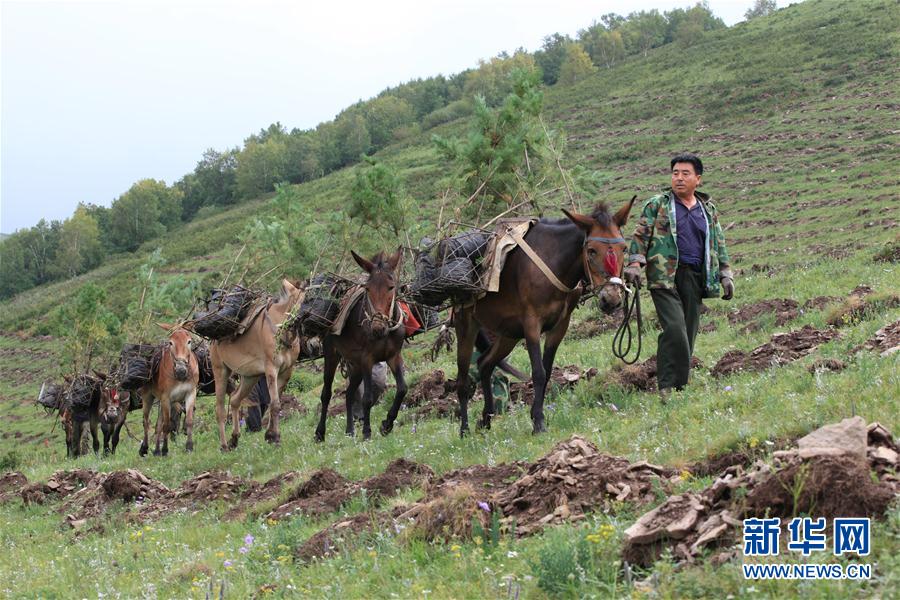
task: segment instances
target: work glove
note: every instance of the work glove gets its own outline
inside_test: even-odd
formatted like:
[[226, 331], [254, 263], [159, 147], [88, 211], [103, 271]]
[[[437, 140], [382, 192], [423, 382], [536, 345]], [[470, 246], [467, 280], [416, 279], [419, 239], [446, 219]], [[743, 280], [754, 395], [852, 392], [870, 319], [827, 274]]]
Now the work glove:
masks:
[[734, 284], [732, 278], [728, 277], [722, 277], [721, 282], [723, 292], [722, 299], [725, 300], [731, 300], [733, 296], [734, 292]]
[[625, 267], [623, 274], [625, 281], [636, 287], [640, 287], [642, 283], [641, 266], [639, 265], [630, 265]]

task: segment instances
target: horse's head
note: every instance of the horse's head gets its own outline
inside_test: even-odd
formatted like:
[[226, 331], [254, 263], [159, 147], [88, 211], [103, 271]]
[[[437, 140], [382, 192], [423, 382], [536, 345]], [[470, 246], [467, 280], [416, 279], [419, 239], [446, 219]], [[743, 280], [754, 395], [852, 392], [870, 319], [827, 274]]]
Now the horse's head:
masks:
[[100, 415], [101, 420], [105, 423], [110, 424], [117, 422], [123, 411], [127, 411], [127, 404], [123, 407], [123, 403], [129, 403], [131, 394], [127, 391], [121, 391], [116, 388], [111, 388], [103, 387], [101, 392]]
[[282, 284], [281, 293], [278, 302], [284, 304], [286, 312], [290, 312], [297, 304], [303, 300], [303, 288], [301, 284], [292, 282], [287, 279], [283, 279]]
[[384, 252], [380, 252], [370, 260], [364, 259], [351, 250], [352, 257], [369, 275], [365, 285], [366, 289], [367, 303], [365, 308], [366, 318], [370, 321], [372, 334], [376, 337], [384, 337], [402, 317], [396, 315], [398, 309], [396, 302], [396, 284], [395, 271], [401, 260], [401, 248], [396, 253], [386, 257]]
[[621, 278], [625, 262], [625, 254], [627, 250], [627, 244], [622, 232], [630, 211], [635, 200], [636, 196], [621, 207], [614, 215], [610, 215], [605, 205], [599, 204], [589, 216], [563, 210], [567, 217], [586, 234], [582, 252], [585, 275], [592, 288], [599, 289], [598, 298], [601, 310], [607, 314], [612, 312], [621, 305], [624, 299], [625, 288]]
[[190, 361], [193, 356], [192, 351], [192, 338], [190, 333], [181, 326], [174, 326], [166, 324], [159, 324], [159, 326], [169, 332], [167, 347], [168, 352], [170, 352], [174, 365], [173, 371], [175, 379], [179, 381], [186, 381], [190, 373]]

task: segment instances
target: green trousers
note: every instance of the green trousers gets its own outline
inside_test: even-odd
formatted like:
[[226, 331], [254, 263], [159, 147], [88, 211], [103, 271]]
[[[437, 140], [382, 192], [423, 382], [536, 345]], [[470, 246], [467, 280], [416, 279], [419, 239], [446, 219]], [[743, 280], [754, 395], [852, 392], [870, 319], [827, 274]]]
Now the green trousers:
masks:
[[702, 269], [698, 270], [684, 265], [679, 265], [676, 272], [674, 289], [650, 289], [662, 330], [658, 338], [657, 363], [657, 379], [659, 389], [670, 388], [680, 389], [688, 383], [690, 371], [690, 363], [696, 337], [698, 331], [704, 281]]

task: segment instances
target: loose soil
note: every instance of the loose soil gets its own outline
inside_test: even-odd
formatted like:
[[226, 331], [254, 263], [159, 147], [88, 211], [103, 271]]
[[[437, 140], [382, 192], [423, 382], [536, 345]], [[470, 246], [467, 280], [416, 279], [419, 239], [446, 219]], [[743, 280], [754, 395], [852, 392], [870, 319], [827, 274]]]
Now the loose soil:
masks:
[[880, 328], [871, 339], [868, 340], [862, 345], [854, 349], [854, 352], [865, 349], [879, 353], [882, 356], [888, 356], [900, 350], [900, 320]]
[[799, 316], [799, 304], [794, 300], [785, 298], [766, 300], [746, 305], [735, 311], [728, 314], [728, 319], [731, 324], [744, 323], [751, 323], [745, 328], [748, 332], [760, 329], [762, 325], [759, 321], [760, 317], [775, 314], [775, 326], [781, 326]]
[[[649, 392], [657, 390], [657, 358], [655, 354], [643, 362], [633, 365], [616, 364], [606, 375], [606, 384], [634, 390]], [[691, 369], [702, 368], [702, 362], [696, 357], [691, 357]]]
[[756, 348], [749, 353], [739, 350], [729, 351], [718, 361], [711, 371], [714, 376], [721, 377], [740, 371], [761, 371], [773, 366], [778, 366], [790, 363], [808, 354], [820, 345], [836, 338], [839, 334], [834, 329], [818, 330], [807, 324], [803, 328], [787, 333], [781, 333], [773, 335], [769, 342]]
[[4, 502], [18, 496], [21, 489], [28, 483], [27, 478], [22, 472], [5, 472], [0, 478], [0, 503]]

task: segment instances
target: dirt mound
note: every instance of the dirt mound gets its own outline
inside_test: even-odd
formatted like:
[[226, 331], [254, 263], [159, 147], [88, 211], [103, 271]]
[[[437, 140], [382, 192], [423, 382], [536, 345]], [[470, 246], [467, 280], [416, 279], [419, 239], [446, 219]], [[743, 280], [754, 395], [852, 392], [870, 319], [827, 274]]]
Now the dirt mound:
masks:
[[176, 491], [175, 498], [182, 503], [195, 503], [217, 501], [217, 500], [232, 501], [242, 496], [244, 490], [261, 485], [257, 482], [233, 476], [226, 472], [214, 470], [202, 473], [188, 480], [184, 481]]
[[79, 529], [85, 525], [88, 519], [102, 516], [110, 506], [120, 501], [124, 503], [134, 503], [138, 509], [150, 502], [155, 502], [169, 498], [172, 492], [161, 483], [146, 477], [139, 470], [130, 469], [123, 471], [117, 471], [97, 475], [84, 487], [66, 498], [59, 512], [66, 513], [66, 522], [75, 529]]
[[625, 458], [602, 454], [594, 444], [578, 436], [573, 436], [569, 440], [559, 443], [549, 453], [531, 466], [525, 475], [492, 497], [492, 501], [502, 512], [505, 520], [515, 520], [517, 534], [528, 535], [549, 524], [581, 519], [592, 510], [609, 507], [612, 501], [645, 503], [653, 500], [652, 486], [659, 483], [661, 476], [674, 475], [671, 471], [645, 462], [631, 463]]
[[838, 333], [834, 329], [818, 330], [807, 324], [803, 328], [787, 333], [774, 334], [769, 342], [756, 348], [749, 353], [738, 350], [729, 351], [718, 361], [711, 371], [714, 376], [719, 377], [726, 376], [738, 371], [761, 371], [773, 366], [780, 366], [794, 361], [812, 352], [816, 347], [837, 337]]
[[835, 303], [840, 302], [843, 298], [834, 296], [819, 296], [808, 300], [803, 304], [802, 309], [804, 310], [820, 310], [829, 305]]
[[86, 469], [75, 469], [77, 470], [58, 471], [51, 476], [46, 483], [37, 482], [28, 484], [21, 488], [20, 494], [25, 504], [33, 503], [42, 505], [48, 496], [63, 498], [83, 488], [97, 476], [97, 471]]
[[593, 315], [587, 319], [570, 326], [566, 334], [568, 339], [586, 339], [598, 336], [614, 330], [621, 324], [623, 316], [621, 308], [608, 315], [606, 314]]
[[808, 366], [807, 370], [812, 374], [826, 371], [839, 372], [845, 369], [847, 366], [844, 361], [837, 359], [830, 358], [828, 359], [818, 359]]
[[281, 405], [280, 403], [279, 419], [287, 419], [296, 416], [304, 416], [308, 414], [309, 410], [304, 403], [291, 394], [283, 394], [280, 399]]
[[455, 470], [446, 473], [430, 483], [426, 490], [426, 500], [446, 495], [455, 488], [462, 486], [470, 486], [476, 494], [489, 495], [499, 489], [503, 488], [519, 478], [528, 468], [528, 463], [521, 462], [499, 464], [495, 466], [476, 465]]
[[[657, 387], [657, 358], [655, 354], [643, 362], [633, 365], [626, 365], [618, 363], [607, 373], [606, 380], [607, 385], [614, 385], [624, 388], [642, 391], [655, 391]], [[691, 357], [691, 369], [703, 367], [701, 361], [696, 357]]]
[[453, 388], [449, 385], [443, 370], [434, 370], [423, 377], [409, 390], [404, 400], [404, 407], [418, 407], [424, 405], [430, 400], [445, 397], [453, 391]]
[[341, 520], [318, 532], [294, 550], [295, 558], [306, 563], [313, 559], [333, 556], [341, 550], [344, 546], [352, 543], [360, 534], [389, 526], [391, 519], [391, 513], [382, 512], [373, 514], [365, 513], [359, 514], [347, 519]]
[[23, 473], [10, 471], [3, 474], [0, 478], [0, 502], [3, 502], [16, 496], [18, 496], [22, 488], [28, 483], [27, 478]]
[[330, 469], [324, 469], [316, 472], [293, 492], [286, 503], [279, 506], [266, 515], [267, 519], [279, 520], [288, 518], [295, 514], [314, 516], [335, 512], [355, 495], [365, 490], [367, 497], [377, 499], [391, 497], [401, 489], [427, 482], [433, 475], [433, 471], [427, 466], [400, 458], [391, 462], [382, 474], [360, 481], [350, 481]]
[[876, 262], [882, 262], [895, 263], [900, 262], [900, 238], [887, 242], [873, 257]]
[[[572, 388], [582, 380], [589, 380], [598, 374], [597, 368], [583, 369], [576, 365], [568, 365], [561, 367], [553, 367], [547, 391], [547, 397], [560, 389]], [[520, 403], [530, 406], [534, 399], [534, 388], [533, 381], [529, 379], [525, 382], [512, 382], [509, 389], [511, 403]]]
[[854, 352], [865, 349], [877, 352], [882, 356], [888, 356], [900, 350], [900, 320], [879, 329], [872, 338], [868, 340], [861, 346], [854, 349]]
[[295, 471], [290, 471], [278, 475], [258, 486], [253, 486], [243, 492], [240, 502], [234, 507], [224, 514], [224, 518], [230, 520], [237, 520], [243, 518], [254, 505], [271, 500], [279, 495], [284, 487], [292, 484], [299, 477], [299, 473]]
[[775, 326], [781, 326], [799, 316], [799, 304], [793, 299], [770, 299], [746, 305], [737, 310], [728, 314], [728, 319], [731, 324], [744, 323], [750, 323], [745, 329], [750, 332], [762, 328], [759, 318], [766, 315], [775, 314]]
[[[735, 556], [735, 550], [730, 549], [739, 538], [744, 518], [778, 517], [789, 518], [798, 514], [809, 514], [814, 517], [880, 517], [900, 489], [900, 479], [895, 475], [898, 464], [897, 447], [888, 431], [875, 422], [867, 427], [861, 418], [856, 417], [819, 429], [797, 441], [797, 449], [775, 452], [772, 464], [758, 460], [746, 473], [740, 465], [726, 468], [711, 486], [698, 493], [689, 492], [670, 497], [664, 504], [647, 513], [626, 531], [623, 558], [632, 563], [648, 566], [657, 559], [665, 548], [670, 548], [679, 560], [693, 561], [708, 549], [726, 548], [712, 559], [719, 563]], [[875, 469], [879, 481], [871, 480], [870, 469]]]

